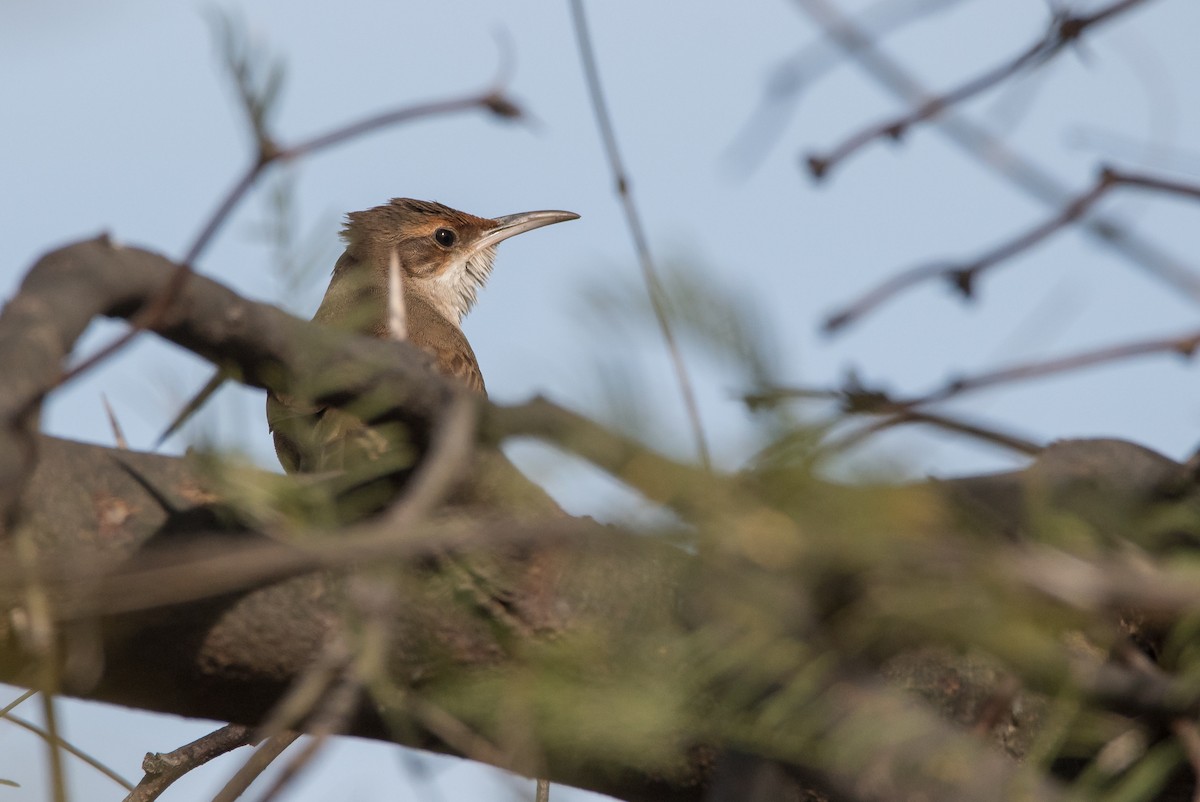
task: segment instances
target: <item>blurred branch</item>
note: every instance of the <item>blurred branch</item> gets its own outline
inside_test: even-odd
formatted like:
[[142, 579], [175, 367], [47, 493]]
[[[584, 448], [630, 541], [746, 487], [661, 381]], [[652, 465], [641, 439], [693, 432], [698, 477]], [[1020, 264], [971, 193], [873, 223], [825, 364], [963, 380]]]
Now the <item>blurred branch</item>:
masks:
[[835, 332], [855, 322], [902, 291], [931, 279], [945, 281], [965, 298], [973, 297], [978, 277], [988, 269], [1029, 249], [1087, 215], [1104, 196], [1116, 187], [1131, 187], [1200, 200], [1200, 185], [1154, 176], [1124, 172], [1108, 166], [1102, 166], [1093, 185], [1070, 201], [1054, 216], [969, 262], [949, 265], [940, 263], [918, 266], [894, 276], [846, 307], [828, 317], [823, 327], [826, 332]]
[[292, 145], [280, 145], [266, 127], [266, 111], [278, 93], [281, 76], [277, 68], [271, 68], [262, 86], [256, 88], [252, 82], [255, 73], [247, 66], [246, 57], [233, 50], [226, 60], [255, 133], [257, 151], [251, 163], [230, 188], [211, 214], [187, 250], [172, 280], [158, 297], [130, 321], [130, 329], [62, 375], [57, 384], [65, 384], [121, 349], [142, 331], [157, 327], [177, 299], [182, 287], [193, 273], [195, 263], [235, 209], [267, 168], [276, 163], [294, 161], [384, 128], [423, 118], [479, 109], [506, 120], [523, 118], [523, 110], [505, 93], [504, 84], [507, 79], [507, 59], [496, 80], [484, 90], [455, 98], [399, 107], [346, 124]]
[[[922, 424], [969, 437], [1029, 456], [1035, 456], [1043, 450], [1041, 445], [1016, 435], [940, 413], [916, 409], [912, 404], [891, 399], [884, 391], [863, 388], [853, 377], [840, 389], [813, 388], [771, 388], [762, 392], [743, 396], [743, 401], [750, 410], [772, 406], [786, 400], [817, 400], [837, 402], [842, 414], [884, 417], [835, 440], [827, 440], [817, 445], [817, 452], [825, 454], [844, 452], [883, 431], [906, 424]], [[756, 457], [755, 462], [772, 453], [776, 445], [770, 445]]]
[[[1195, 568], [1164, 561], [1152, 538], [1190, 538], [1200, 531], [1195, 487], [1181, 486], [1185, 466], [1126, 443], [1059, 443], [1017, 474], [886, 488], [841, 487], [798, 472], [730, 477], [676, 462], [540, 399], [508, 409], [459, 398], [407, 343], [340, 335], [245, 300], [203, 276], [194, 276], [157, 333], [205, 357], [230, 361], [252, 383], [282, 391], [321, 378], [311, 395], [342, 409], [371, 394], [386, 400], [367, 422], [401, 422], [431, 446], [428, 482], [386, 514], [343, 526], [261, 528], [247, 510], [226, 505], [185, 461], [53, 441], [35, 434], [40, 404], [64, 357], [96, 315], [132, 316], [169, 281], [175, 265], [159, 256], [101, 240], [72, 245], [42, 257], [0, 316], [0, 360], [15, 378], [0, 390], [0, 488], [5, 520], [39, 537], [31, 565], [13, 558], [17, 543], [0, 550], [0, 679], [22, 678], [40, 657], [6, 628], [33, 577], [44, 589], [52, 622], [99, 621], [104, 673], [84, 691], [97, 698], [190, 715], [336, 730], [454, 753], [464, 747], [481, 760], [632, 800], [702, 802], [714, 752], [733, 748], [821, 775], [840, 799], [1005, 802], [1020, 793], [1043, 801], [1064, 798], [1069, 790], [1038, 766], [1020, 766], [983, 739], [970, 738], [919, 700], [870, 673], [901, 650], [933, 644], [982, 650], [1036, 691], [1078, 693], [1098, 716], [1118, 711], [1188, 712], [1198, 699], [1183, 671], [1152, 683], [1127, 666], [1105, 664], [1103, 650], [1121, 612], [1131, 608], [1164, 625], [1200, 610]], [[449, 489], [470, 442], [481, 453], [514, 436], [536, 436], [591, 461], [698, 529], [696, 548], [513, 501], [457, 506], [435, 520], [423, 513]], [[345, 637], [369, 629], [347, 612], [355, 580], [376, 578], [383, 569], [389, 596], [373, 606], [389, 636], [372, 664]], [[396, 698], [373, 694], [342, 716], [367, 664], [385, 667]], [[528, 736], [496, 702], [526, 693], [540, 752], [521, 748]], [[1063, 646], [1063, 635], [1081, 629], [1101, 635], [1078, 661]], [[1062, 519], [1078, 555], [1034, 540]], [[98, 499], [126, 511], [118, 524], [97, 513]], [[495, 482], [472, 461], [470, 482]], [[1118, 534], [1089, 530], [1088, 512]], [[983, 509], [979, 527], [959, 522]], [[879, 403], [862, 389], [853, 403]]]
[[101, 399], [104, 410], [114, 437], [114, 442], [118, 449], [126, 450], [129, 447], [122, 428], [106, 396], [107, 395], [101, 394]]
[[[1050, 174], [982, 127], [950, 108], [934, 120], [937, 129], [973, 157], [1042, 203], [1059, 209], [1070, 202], [1070, 193]], [[795, 0], [800, 9], [816, 23], [830, 39], [836, 42], [872, 77], [887, 89], [908, 103], [921, 104], [930, 94], [901, 64], [878, 49], [872, 37], [829, 0]], [[1150, 241], [1137, 235], [1120, 222], [1105, 216], [1093, 215], [1080, 224], [1084, 232], [1108, 245], [1111, 249], [1195, 302], [1200, 302], [1200, 275]]]
[[[836, 45], [823, 37], [782, 61], [774, 68], [763, 89], [759, 104], [726, 152], [726, 157], [734, 164], [742, 163], [750, 170], [782, 132], [783, 127], [779, 112], [784, 111], [786, 102], [796, 98], [809, 86], [841, 63]], [[965, 0], [880, 0], [862, 12], [858, 19], [862, 28], [878, 41], [904, 26], [917, 22], [930, 15], [947, 10]]]
[[836, 453], [845, 451], [882, 432], [902, 425], [915, 424], [927, 425], [948, 432], [965, 436], [1028, 456], [1035, 456], [1042, 451], [1042, 446], [1030, 440], [995, 429], [942, 414], [910, 409], [900, 409], [834, 442], [824, 443], [820, 446], [820, 451]]
[[891, 425], [912, 421], [934, 423], [921, 419], [930, 413], [920, 412], [918, 408], [946, 401], [965, 394], [993, 387], [1052, 376], [1099, 365], [1155, 354], [1175, 354], [1190, 360], [1200, 348], [1200, 330], [1192, 330], [1174, 336], [1153, 338], [1094, 349], [1048, 360], [1034, 361], [978, 374], [953, 379], [940, 388], [923, 395], [901, 398], [892, 397], [888, 392], [874, 387], [864, 387], [854, 376], [838, 389], [777, 387], [744, 396], [743, 400], [752, 409], [791, 400], [817, 399], [837, 401], [844, 412], [851, 414], [889, 415], [897, 419]]
[[302, 726], [312, 736], [294, 758], [284, 766], [262, 798], [262, 802], [275, 799], [326, 744], [330, 735], [343, 732], [358, 703], [360, 684], [353, 666], [353, 656], [341, 637], [334, 636], [329, 639], [309, 666], [293, 680], [285, 694], [279, 699], [255, 733], [266, 741], [262, 748], [250, 756], [212, 802], [234, 802], [288, 746], [297, 740]]
[[658, 325], [669, 355], [683, 399], [700, 461], [706, 469], [711, 467], [710, 454], [693, 385], [667, 315], [663, 288], [652, 258], [643, 223], [632, 194], [629, 177], [621, 159], [612, 120], [605, 101], [600, 81], [597, 64], [583, 6], [583, 0], [571, 0], [570, 9], [589, 94], [614, 181], [617, 194], [620, 199]]
[[261, 774], [293, 743], [298, 739], [300, 734], [296, 732], [284, 732], [268, 738], [258, 746], [252, 754], [218, 792], [211, 802], [235, 802]]
[[1119, 0], [1091, 14], [1077, 15], [1065, 10], [1055, 12], [1044, 35], [1011, 60], [965, 82], [956, 88], [923, 101], [910, 111], [898, 117], [867, 127], [852, 135], [823, 155], [810, 155], [807, 160], [812, 175], [818, 179], [864, 146], [876, 139], [886, 137], [898, 141], [916, 124], [941, 114], [945, 110], [989, 89], [1010, 78], [1025, 69], [1040, 66], [1056, 56], [1067, 46], [1079, 40], [1088, 29], [1109, 20], [1130, 9], [1142, 4], [1146, 0]]
[[1051, 376], [1095, 366], [1153, 354], [1176, 354], [1186, 359], [1193, 358], [1200, 343], [1200, 330], [1193, 330], [1175, 336], [1153, 338], [1090, 350], [1054, 359], [1032, 362], [952, 380], [942, 388], [924, 395], [895, 402], [904, 407], [916, 407], [939, 402], [981, 389]]
[[48, 743], [53, 742], [55, 746], [69, 753], [107, 777], [115, 783], [128, 791], [134, 788], [132, 783], [122, 777], [118, 773], [87, 753], [72, 744], [31, 722], [8, 712], [2, 717], [11, 723], [36, 735]]

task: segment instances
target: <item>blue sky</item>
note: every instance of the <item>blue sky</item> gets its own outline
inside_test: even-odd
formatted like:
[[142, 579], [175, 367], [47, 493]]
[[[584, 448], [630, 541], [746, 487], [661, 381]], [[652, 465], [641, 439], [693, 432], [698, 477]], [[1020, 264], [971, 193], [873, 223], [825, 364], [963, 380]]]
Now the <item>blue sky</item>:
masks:
[[[657, 261], [750, 306], [777, 359], [780, 381], [830, 387], [850, 371], [902, 393], [933, 389], [952, 375], [1195, 327], [1197, 304], [1071, 230], [994, 272], [966, 305], [933, 284], [903, 295], [839, 338], [819, 334], [822, 316], [900, 269], [929, 260], [970, 258], [1045, 217], [1049, 212], [927, 127], [912, 132], [902, 144], [874, 143], [818, 186], [797, 168], [799, 158], [903, 107], [850, 63], [842, 63], [807, 90], [753, 170], [731, 169], [727, 156], [778, 63], [817, 38], [817, 31], [791, 1], [589, 4], [589, 15], [610, 107]], [[419, 122], [330, 150], [288, 170], [306, 250], [331, 267], [341, 215], [401, 196], [434, 199], [487, 217], [538, 208], [572, 209], [582, 219], [519, 237], [502, 245], [493, 277], [466, 325], [494, 401], [516, 403], [537, 393], [608, 420], [630, 399], [638, 413], [619, 420], [680, 457], [691, 453], [677, 391], [653, 327], [596, 313], [595, 292], [637, 288], [638, 270], [588, 104], [565, 2], [454, 0], [437, 3], [355, 0], [312, 8], [265, 0], [221, 6], [243, 19], [252, 37], [287, 62], [287, 82], [275, 123], [287, 143], [385, 108], [475, 90], [491, 81], [502, 56], [496, 33], [510, 42], [515, 64], [510, 91], [531, 114], [532, 124], [507, 124], [476, 113]], [[9, 0], [0, 27], [0, 105], [8, 114], [0, 133], [0, 281], [7, 296], [40, 253], [105, 229], [121, 240], [179, 256], [249, 156], [247, 133], [214, 53], [204, 5], [133, 1]], [[1200, 180], [1198, 99], [1200, 6], [1188, 0], [1153, 0], [1036, 75], [964, 107], [1072, 189], [1087, 187], [1100, 160]], [[1200, 442], [1194, 368], [1181, 360], [1159, 357], [966, 398], [953, 409], [1040, 440], [1088, 435], [1127, 437], [1182, 459]], [[52, 397], [43, 424], [53, 434], [111, 444], [99, 396], [108, 396], [134, 448], [145, 448], [210, 370], [202, 361], [143, 336], [136, 346]], [[965, 0], [890, 37], [886, 47], [931, 88], [947, 87], [1020, 51], [1041, 32], [1048, 14], [1043, 0]], [[328, 277], [323, 265], [299, 292], [288, 291], [257, 231], [268, 214], [269, 183], [250, 197], [196, 267], [245, 294], [311, 316]], [[67, 734], [133, 776], [143, 751], [169, 749], [201, 733], [203, 724], [73, 703], [66, 706]], [[995, 469], [1020, 464], [1008, 454], [916, 430], [890, 434], [856, 457], [855, 470], [913, 475]], [[751, 419], [734, 399], [742, 377], [691, 343], [686, 352], [720, 465], [738, 466], [757, 446]], [[347, 741], [291, 799], [382, 798], [401, 781], [395, 749]], [[208, 441], [274, 467], [259, 394], [230, 389], [165, 449]], [[1103, 206], [1196, 268], [1199, 208], [1130, 192], [1109, 199]], [[579, 511], [610, 512], [629, 501], [618, 489], [538, 448], [523, 445], [514, 453]], [[45, 798], [40, 744], [14, 728], [0, 726], [0, 775], [23, 783], [8, 799]], [[481, 769], [455, 769], [436, 778], [444, 798], [482, 798], [476, 783], [508, 784]], [[84, 768], [71, 774], [76, 798], [119, 798]], [[197, 796], [234, 768], [226, 759], [191, 780]], [[121, 329], [107, 322], [93, 327], [82, 348], [94, 348]]]

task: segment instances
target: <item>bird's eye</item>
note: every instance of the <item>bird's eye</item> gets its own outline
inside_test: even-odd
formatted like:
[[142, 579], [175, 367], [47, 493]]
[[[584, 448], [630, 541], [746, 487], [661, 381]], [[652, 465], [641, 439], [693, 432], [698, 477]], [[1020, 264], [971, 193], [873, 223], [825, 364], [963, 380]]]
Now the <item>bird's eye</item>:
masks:
[[437, 243], [444, 247], [451, 247], [455, 242], [457, 237], [454, 231], [448, 228], [439, 228], [434, 233], [434, 238]]

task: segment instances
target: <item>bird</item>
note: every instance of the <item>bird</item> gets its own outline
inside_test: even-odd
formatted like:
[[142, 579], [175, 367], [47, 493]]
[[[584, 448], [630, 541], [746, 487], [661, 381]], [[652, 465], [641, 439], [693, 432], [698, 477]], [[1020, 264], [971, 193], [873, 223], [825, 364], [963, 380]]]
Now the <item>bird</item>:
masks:
[[[480, 217], [431, 201], [395, 197], [386, 204], [348, 214], [341, 235], [347, 246], [333, 269], [332, 278], [313, 320], [318, 325], [378, 338], [395, 336], [389, 321], [389, 266], [399, 262], [407, 340], [430, 355], [436, 370], [473, 392], [486, 397], [486, 387], [474, 352], [460, 325], [476, 302], [479, 291], [490, 277], [499, 242], [532, 229], [579, 218], [576, 213], [557, 210], [540, 210], [489, 218]], [[267, 415], [278, 458], [288, 474], [346, 469], [349, 451], [376, 455], [389, 444], [348, 413], [330, 408], [320, 409], [274, 393], [268, 393]]]

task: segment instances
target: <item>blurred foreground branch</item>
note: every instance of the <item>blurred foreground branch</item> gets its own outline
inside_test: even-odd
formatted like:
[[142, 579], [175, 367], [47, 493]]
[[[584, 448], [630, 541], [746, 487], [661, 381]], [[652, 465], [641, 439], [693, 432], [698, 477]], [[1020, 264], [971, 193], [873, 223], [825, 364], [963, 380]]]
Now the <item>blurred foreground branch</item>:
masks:
[[[340, 476], [282, 477], [207, 459], [172, 459], [39, 437], [38, 411], [73, 343], [95, 315], [135, 316], [171, 279], [177, 266], [151, 253], [98, 240], [65, 247], [40, 259], [0, 318], [0, 358], [11, 378], [0, 390], [0, 496], [6, 527], [0, 557], [0, 681], [41, 684], [50, 660], [60, 693], [252, 726], [355, 734], [455, 754], [631, 800], [706, 800], [709, 788], [743, 787], [767, 771], [790, 789], [840, 800], [1060, 798], [1119, 790], [1142, 764], [1136, 754], [1116, 772], [1103, 747], [1126, 732], [1185, 746], [1193, 731], [1176, 723], [1200, 712], [1188, 626], [1200, 610], [1197, 569], [1186, 557], [1200, 538], [1200, 507], [1192, 470], [1129, 443], [1090, 440], [1055, 444], [1023, 472], [903, 486], [836, 486], [784, 461], [741, 475], [720, 475], [669, 459], [543, 400], [501, 409], [475, 398], [479, 437], [459, 424], [466, 402], [407, 344], [339, 335], [251, 302], [200, 276], [192, 277], [157, 326], [158, 334], [215, 361], [233, 362], [249, 382], [352, 410], [370, 425], [399, 427], [432, 465], [426, 496], [402, 484], [368, 506], [346, 507], [343, 499], [363, 491]], [[494, 447], [513, 436], [534, 436], [584, 458], [675, 514], [681, 526], [667, 530], [608, 527], [564, 515], [499, 457]], [[1134, 638], [1160, 660], [1150, 673], [1121, 656]], [[1078, 783], [1049, 770], [1061, 757], [1090, 766]], [[1076, 700], [1070, 720], [1052, 720], [1061, 699]], [[1011, 761], [1034, 751], [1038, 764]]]

